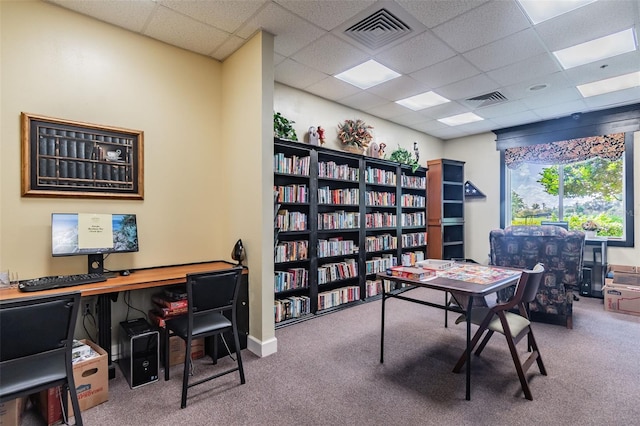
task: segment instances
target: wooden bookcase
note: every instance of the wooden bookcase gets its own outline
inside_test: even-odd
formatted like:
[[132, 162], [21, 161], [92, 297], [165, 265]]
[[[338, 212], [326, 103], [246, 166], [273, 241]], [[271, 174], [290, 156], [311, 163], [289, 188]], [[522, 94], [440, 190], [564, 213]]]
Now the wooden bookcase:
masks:
[[[304, 144], [276, 139], [274, 147], [274, 186], [280, 195], [278, 216], [284, 216], [277, 222], [284, 224], [291, 223], [292, 217], [298, 216], [306, 218], [305, 224], [294, 229], [279, 229], [275, 263], [275, 309], [276, 327], [362, 302], [379, 295], [381, 286], [392, 284], [376, 281], [375, 274], [395, 264], [413, 262], [425, 258], [426, 242], [426, 215], [425, 211], [426, 169], [422, 167], [413, 173], [410, 167], [393, 162]], [[308, 176], [305, 167], [296, 169], [282, 166], [295, 163], [303, 157], [308, 162]], [[284, 196], [293, 193], [307, 193], [307, 198]]]
[[429, 242], [427, 250], [428, 259], [464, 259], [464, 162], [445, 159], [427, 161], [428, 172], [427, 177], [427, 226]]

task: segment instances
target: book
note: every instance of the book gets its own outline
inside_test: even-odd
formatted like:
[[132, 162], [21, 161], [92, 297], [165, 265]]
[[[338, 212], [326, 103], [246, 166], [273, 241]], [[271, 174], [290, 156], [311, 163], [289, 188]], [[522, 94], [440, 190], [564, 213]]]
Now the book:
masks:
[[174, 308], [163, 306], [156, 304], [153, 311], [163, 318], [169, 318], [185, 314], [188, 312], [187, 306], [178, 308]]
[[401, 266], [397, 266], [389, 269], [391, 276], [406, 278], [416, 280], [422, 280], [436, 275], [434, 270], [413, 267]]
[[188, 304], [187, 299], [177, 300], [169, 300], [164, 297], [160, 294], [161, 295], [153, 295], [152, 300], [156, 305], [173, 309], [187, 308]]

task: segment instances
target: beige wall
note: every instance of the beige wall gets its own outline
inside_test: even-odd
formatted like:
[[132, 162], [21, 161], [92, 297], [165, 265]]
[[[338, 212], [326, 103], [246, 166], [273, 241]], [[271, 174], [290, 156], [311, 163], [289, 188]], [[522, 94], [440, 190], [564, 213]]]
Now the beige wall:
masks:
[[[469, 180], [473, 183], [486, 195], [486, 199], [470, 199], [465, 202], [465, 245], [466, 257], [482, 263], [488, 263], [489, 243], [488, 235], [491, 229], [499, 228], [500, 222], [500, 156], [495, 143], [496, 136], [493, 132], [484, 134], [451, 140], [444, 143], [444, 156], [448, 158], [465, 161], [465, 180]], [[609, 263], [637, 265], [640, 258], [640, 218], [638, 214], [640, 210], [640, 198], [637, 194], [640, 187], [640, 150], [636, 148], [640, 143], [640, 132], [635, 132], [634, 168], [635, 206], [627, 208], [634, 210], [635, 230], [635, 248], [612, 247], [608, 248]]]
[[326, 141], [325, 146], [332, 149], [341, 150], [341, 146], [337, 136], [337, 125], [347, 119], [362, 119], [368, 124], [374, 127], [372, 131], [374, 142], [387, 144], [386, 151], [387, 156], [399, 146], [413, 152], [413, 141], [418, 142], [420, 153], [420, 165], [426, 167], [427, 160], [442, 157], [442, 143], [440, 139], [425, 134], [332, 102], [311, 94], [280, 84], [275, 84], [274, 111], [281, 112], [287, 119], [295, 121], [293, 126], [300, 141], [308, 142], [308, 127], [321, 125], [325, 129]]
[[235, 160], [215, 165], [223, 170], [225, 181], [225, 189], [229, 194], [224, 221], [229, 239], [242, 239], [246, 249], [250, 280], [249, 298], [250, 302], [250, 328], [249, 349], [260, 355], [267, 355], [277, 350], [275, 335], [273, 311], [273, 201], [272, 197], [273, 179], [272, 165], [273, 159], [273, 121], [272, 117], [273, 93], [273, 35], [258, 34], [223, 63], [223, 106], [222, 113], [223, 123], [223, 157]]

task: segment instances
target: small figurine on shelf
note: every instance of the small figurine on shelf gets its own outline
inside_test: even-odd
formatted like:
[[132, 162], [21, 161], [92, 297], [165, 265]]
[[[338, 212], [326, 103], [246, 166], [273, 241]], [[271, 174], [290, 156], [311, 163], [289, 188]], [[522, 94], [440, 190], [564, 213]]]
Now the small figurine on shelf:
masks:
[[317, 127], [317, 131], [320, 144], [323, 145], [325, 142], [325, 131], [320, 125], [318, 126]]
[[308, 131], [309, 137], [309, 144], [312, 145], [317, 146], [319, 141], [319, 134], [316, 128], [317, 127], [311, 126]]
[[379, 158], [379, 146], [374, 140], [369, 146], [367, 151], [367, 155], [374, 158]]
[[415, 141], [414, 140], [413, 147], [414, 153], [416, 161], [417, 162], [419, 162], [419, 152], [418, 143]]
[[386, 144], [384, 143], [380, 143], [379, 148], [378, 154], [378, 158], [385, 158], [385, 152]]

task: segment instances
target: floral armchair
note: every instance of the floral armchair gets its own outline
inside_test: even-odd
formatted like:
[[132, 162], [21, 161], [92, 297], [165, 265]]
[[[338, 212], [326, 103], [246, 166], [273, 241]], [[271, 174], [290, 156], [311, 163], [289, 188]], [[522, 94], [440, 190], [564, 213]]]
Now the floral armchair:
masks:
[[[582, 279], [583, 253], [586, 235], [581, 231], [569, 231], [557, 226], [511, 226], [504, 229], [498, 229], [490, 231], [490, 261], [492, 265], [531, 269], [538, 262], [544, 263], [545, 271], [536, 298], [529, 306], [533, 320], [564, 324], [568, 328], [572, 328], [572, 307], [574, 290], [577, 294]], [[508, 299], [513, 293], [513, 287], [497, 293], [500, 301]]]

